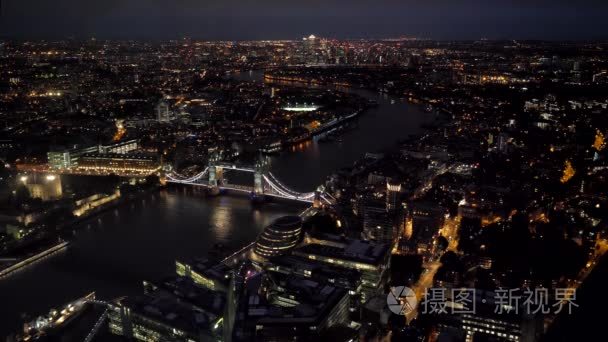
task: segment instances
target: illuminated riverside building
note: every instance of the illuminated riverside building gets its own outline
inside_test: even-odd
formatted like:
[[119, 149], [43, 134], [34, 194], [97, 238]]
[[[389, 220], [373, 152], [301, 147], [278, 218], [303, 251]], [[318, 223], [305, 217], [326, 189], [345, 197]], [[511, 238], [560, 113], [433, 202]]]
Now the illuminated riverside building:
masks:
[[139, 144], [137, 140], [127, 140], [105, 145], [98, 145], [87, 147], [79, 147], [68, 149], [51, 150], [47, 154], [48, 164], [51, 169], [58, 170], [68, 170], [77, 167], [81, 158], [82, 157], [87, 154], [98, 153], [109, 154], [107, 153], [118, 154], [126, 154], [135, 151], [139, 148]]
[[87, 153], [92, 153], [100, 151], [98, 146], [93, 146], [91, 147], [81, 148], [65, 149], [67, 150], [50, 151], [47, 153], [48, 163], [51, 169], [58, 170], [63, 170], [72, 168], [78, 165], [78, 161], [81, 156]]
[[95, 153], [93, 154], [87, 154], [81, 157], [77, 169], [78, 172], [86, 174], [92, 174], [107, 175], [112, 174], [130, 176], [146, 176], [158, 172], [161, 167], [160, 162], [156, 156], [145, 154], [121, 154], [113, 153], [103, 154]]
[[295, 103], [297, 104], [287, 104], [286, 106], [282, 107], [282, 111], [283, 110], [291, 112], [310, 112], [318, 110], [318, 109], [322, 107], [314, 104], [301, 104]]
[[255, 244], [254, 253], [258, 256], [265, 258], [268, 258], [284, 254], [296, 246], [302, 237], [302, 219], [298, 216], [284, 216], [274, 221], [271, 225], [267, 226], [264, 230], [258, 237]]
[[107, 204], [119, 199], [121, 195], [118, 189], [112, 194], [95, 194], [90, 196], [83, 199], [77, 200], [75, 203], [75, 209], [73, 210], [73, 214], [78, 217], [90, 211], [101, 207]]
[[47, 201], [59, 199], [62, 197], [62, 186], [60, 177], [55, 175], [46, 175], [32, 174], [25, 176], [21, 176], [20, 180], [21, 180], [28, 190], [32, 198], [38, 198], [43, 201]]

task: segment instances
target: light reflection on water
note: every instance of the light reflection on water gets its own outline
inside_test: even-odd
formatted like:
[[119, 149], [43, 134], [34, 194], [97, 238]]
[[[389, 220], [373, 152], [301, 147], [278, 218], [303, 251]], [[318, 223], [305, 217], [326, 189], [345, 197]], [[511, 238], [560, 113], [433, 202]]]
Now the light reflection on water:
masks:
[[[40, 314], [54, 307], [95, 290], [101, 299], [142, 293], [141, 283], [144, 279], [155, 280], [173, 272], [175, 259], [205, 255], [217, 241], [228, 247], [237, 248], [253, 241], [262, 228], [278, 217], [299, 212], [302, 208], [284, 204], [267, 204], [258, 209], [251, 206], [248, 198], [223, 196], [206, 199], [200, 189], [183, 187], [162, 192], [130, 203], [102, 214], [97, 218], [83, 224], [86, 228], [79, 231], [76, 240], [65, 253], [39, 263], [14, 276], [0, 281], [0, 294], [11, 294], [0, 304], [0, 339], [8, 333], [16, 330], [23, 321], [18, 316], [24, 312]], [[376, 151], [389, 147], [413, 133], [421, 132], [420, 125], [428, 120], [428, 116], [416, 107], [398, 102], [392, 105], [390, 97], [365, 91], [346, 89], [376, 100], [380, 106], [371, 109], [357, 120], [358, 127], [344, 134], [342, 143], [321, 144], [316, 142], [304, 143], [299, 152], [283, 154], [272, 158], [272, 172], [287, 186], [303, 192], [314, 190], [329, 174], [342, 167], [349, 166], [367, 152]], [[260, 79], [261, 73], [245, 73], [251, 79]]]
[[303, 207], [290, 204], [271, 203], [258, 208], [252, 206], [248, 198], [225, 196], [206, 198], [198, 190], [177, 188], [164, 191], [102, 213], [97, 217], [82, 224], [83, 228], [78, 230], [75, 240], [66, 252], [38, 263], [13, 276], [0, 280], [0, 293], [12, 295], [3, 298], [0, 307], [0, 316], [4, 320], [0, 327], [0, 339], [10, 332], [18, 328], [22, 321], [19, 316], [24, 312], [40, 314], [55, 306], [81, 296], [87, 292], [95, 290], [100, 298], [106, 299], [142, 293], [141, 280], [157, 280], [173, 272], [175, 258], [205, 257], [216, 242], [220, 242], [228, 249], [236, 249], [254, 240], [263, 227], [278, 217], [299, 212]]

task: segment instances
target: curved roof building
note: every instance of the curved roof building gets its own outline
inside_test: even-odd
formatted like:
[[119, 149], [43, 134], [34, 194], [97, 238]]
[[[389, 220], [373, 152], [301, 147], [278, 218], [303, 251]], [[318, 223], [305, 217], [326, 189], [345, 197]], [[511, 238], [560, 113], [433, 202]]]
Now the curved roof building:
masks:
[[285, 253], [297, 245], [302, 235], [302, 218], [298, 216], [284, 216], [274, 221], [271, 225], [267, 226], [261, 234], [257, 238], [254, 250], [257, 255], [267, 258], [277, 256]]

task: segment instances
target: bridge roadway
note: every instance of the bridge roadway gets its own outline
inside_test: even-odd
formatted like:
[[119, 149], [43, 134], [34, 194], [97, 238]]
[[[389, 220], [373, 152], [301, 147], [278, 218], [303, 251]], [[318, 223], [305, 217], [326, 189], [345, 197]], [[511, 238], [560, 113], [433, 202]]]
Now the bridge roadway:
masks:
[[[263, 184], [262, 191], [258, 194], [262, 195], [293, 200], [308, 203], [314, 203], [315, 192], [304, 193], [300, 193], [292, 190], [283, 184], [271, 173], [266, 173], [261, 175]], [[209, 184], [209, 182], [204, 182], [205, 176], [210, 172], [208, 167], [204, 171], [191, 177], [185, 177], [175, 174], [167, 174], [167, 183], [173, 183], [200, 186], [210, 188], [216, 188], [220, 190], [228, 190], [247, 193], [256, 193], [255, 187], [218, 182], [217, 185]], [[226, 167], [226, 169], [237, 170], [248, 172], [256, 172], [254, 169], [233, 166], [230, 168]], [[332, 200], [329, 200], [327, 194], [321, 194], [321, 199], [330, 205]]]

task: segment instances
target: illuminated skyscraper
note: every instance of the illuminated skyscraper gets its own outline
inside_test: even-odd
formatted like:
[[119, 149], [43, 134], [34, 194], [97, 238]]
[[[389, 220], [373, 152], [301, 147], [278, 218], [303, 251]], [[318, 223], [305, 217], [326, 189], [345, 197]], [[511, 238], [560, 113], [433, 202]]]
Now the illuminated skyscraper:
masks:
[[307, 64], [314, 64], [318, 62], [316, 54], [316, 51], [319, 46], [320, 39], [313, 35], [311, 35], [308, 37], [303, 39], [304, 55], [306, 65]]
[[399, 196], [401, 189], [401, 183], [388, 180], [386, 186], [386, 202], [387, 210], [390, 211], [396, 210], [398, 207]]
[[171, 119], [171, 113], [169, 105], [166, 102], [162, 101], [157, 104], [156, 108], [157, 120], [159, 122], [169, 122]]

